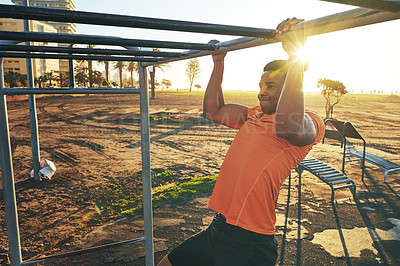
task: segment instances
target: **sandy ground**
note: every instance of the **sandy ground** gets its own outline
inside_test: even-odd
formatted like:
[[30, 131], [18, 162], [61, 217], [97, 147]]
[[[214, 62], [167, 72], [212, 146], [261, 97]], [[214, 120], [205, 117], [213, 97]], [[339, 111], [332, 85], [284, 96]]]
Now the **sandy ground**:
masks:
[[[8, 108], [23, 260], [31, 260], [45, 256], [143, 236], [143, 221], [141, 215], [125, 218], [120, 212], [132, 206], [123, 206], [119, 197], [129, 195], [134, 198], [141, 196], [141, 168], [139, 110], [139, 96], [57, 96], [37, 99], [41, 156], [54, 162], [58, 169], [51, 181], [34, 182], [28, 177], [32, 167], [31, 158], [28, 102], [24, 101], [9, 102]], [[334, 206], [330, 204], [330, 190], [328, 186], [308, 173], [303, 173], [301, 191], [301, 213], [298, 212], [298, 174], [293, 173], [289, 189], [289, 178], [284, 184], [280, 193], [277, 208], [277, 238], [279, 245], [279, 265], [301, 264], [306, 265], [400, 265], [400, 172], [390, 174], [388, 185], [383, 182], [384, 172], [367, 163], [365, 180], [361, 182], [361, 171], [357, 162], [346, 167], [348, 175], [357, 183], [357, 199], [338, 201]], [[167, 169], [176, 174], [166, 178], [153, 179], [153, 186], [217, 173], [236, 131], [207, 121], [200, 116], [202, 105], [202, 93], [158, 93], [158, 98], [150, 102], [151, 124], [151, 161], [153, 173], [160, 173]], [[368, 142], [368, 151], [400, 164], [400, 96], [348, 95], [335, 109], [335, 118], [352, 122]], [[180, 242], [208, 225], [215, 213], [207, 209], [209, 193], [187, 202], [180, 202], [155, 208], [154, 215], [155, 256], [157, 262]], [[143, 243], [139, 243], [65, 259], [60, 259], [41, 264], [118, 265], [144, 265]], [[339, 169], [341, 164], [340, 145], [331, 141], [330, 144], [318, 144], [310, 154]], [[7, 264], [8, 247], [4, 211], [4, 198], [0, 193], [0, 263]], [[255, 93], [230, 92], [226, 96], [226, 101], [252, 106], [257, 105]], [[319, 95], [306, 95], [307, 107], [324, 115], [324, 99]], [[350, 198], [350, 191], [337, 191], [336, 199]]]

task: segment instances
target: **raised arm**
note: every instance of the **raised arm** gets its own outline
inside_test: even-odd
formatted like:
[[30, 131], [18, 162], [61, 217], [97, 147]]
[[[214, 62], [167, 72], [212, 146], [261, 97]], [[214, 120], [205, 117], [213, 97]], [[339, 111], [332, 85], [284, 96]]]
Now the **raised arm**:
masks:
[[[289, 58], [287, 62], [288, 70], [277, 107], [276, 112], [276, 134], [281, 137], [287, 140], [292, 144], [296, 146], [305, 146], [313, 143], [316, 137], [316, 128], [311, 118], [305, 113], [304, 100], [303, 85], [304, 63], [296, 57], [296, 53], [300, 47], [304, 45], [306, 38], [303, 34], [298, 35], [293, 31], [282, 36], [282, 45], [284, 49], [288, 54]], [[302, 21], [298, 19], [294, 18], [292, 19], [288, 19], [281, 23], [277, 28], [277, 33], [281, 34], [291, 29], [292, 26]]]
[[[222, 88], [222, 84], [224, 69], [224, 59], [227, 53], [220, 53], [212, 56], [214, 64], [213, 72], [212, 72], [205, 94], [203, 104], [203, 117], [209, 120], [220, 123], [233, 128], [239, 128], [243, 125], [246, 120], [247, 116], [247, 107], [242, 105], [236, 104], [226, 104], [224, 98]], [[217, 43], [217, 41], [210, 41], [213, 43]]]

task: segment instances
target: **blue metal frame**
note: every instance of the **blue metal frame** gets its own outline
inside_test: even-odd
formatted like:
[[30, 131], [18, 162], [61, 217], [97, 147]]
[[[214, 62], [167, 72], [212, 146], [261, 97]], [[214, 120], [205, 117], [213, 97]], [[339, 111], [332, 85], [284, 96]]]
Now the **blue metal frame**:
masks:
[[[35, 94], [79, 94], [83, 93], [110, 94], [135, 94], [140, 93], [140, 106], [141, 128], [143, 195], [145, 237], [137, 240], [124, 241], [124, 243], [136, 242], [141, 240], [145, 240], [146, 265], [154, 265], [154, 250], [152, 216], [150, 161], [149, 110], [149, 100], [146, 67], [158, 64], [208, 55], [218, 52], [231, 51], [279, 42], [279, 37], [275, 37], [274, 30], [213, 24], [116, 15], [29, 7], [29, 0], [24, 0], [26, 7], [10, 5], [0, 5], [0, 17], [79, 23], [126, 27], [156, 29], [244, 36], [246, 37], [215, 44], [206, 44], [128, 39], [115, 37], [83, 35], [72, 35], [52, 33], [32, 33], [27, 27], [25, 32], [8, 32], [0, 31], [0, 39], [5, 40], [15, 40], [12, 42], [2, 41], [1, 44], [35, 41], [44, 41], [48, 42], [114, 45], [123, 47], [129, 51], [126, 55], [138, 55], [130, 58], [103, 56], [93, 56], [87, 51], [72, 48], [62, 51], [55, 48], [40, 48], [30, 47], [28, 42], [22, 50], [15, 50], [19, 47], [2, 47], [7, 51], [29, 51], [21, 54], [1, 52], [0, 56], [11, 56], [24, 58], [43, 57], [49, 58], [56, 57], [70, 60], [70, 88], [46, 90], [34, 88], [32, 70], [28, 62], [28, 88], [16, 89], [4, 88], [2, 57], [0, 67], [0, 159], [5, 205], [11, 264], [16, 265], [36, 263], [35, 261], [22, 261], [17, 212], [7, 112], [6, 94], [28, 94], [30, 101], [33, 158], [36, 173], [38, 169], [37, 163], [40, 157], [35, 98]], [[76, 89], [73, 74], [72, 60], [76, 58], [94, 60], [107, 60], [144, 61], [140, 64], [139, 73], [140, 89]], [[298, 31], [303, 31], [309, 36], [351, 28], [400, 18], [400, 13], [377, 11], [361, 8], [360, 8], [300, 23], [294, 27]], [[186, 52], [164, 54], [145, 54], [136, 46], [156, 48], [186, 49]], [[90, 249], [42, 258], [41, 261], [92, 251], [97, 249]], [[63, 55], [45, 54], [34, 54], [35, 50], [45, 52], [67, 53]], [[121, 54], [117, 52], [104, 51], [104, 54]], [[99, 49], [93, 49], [93, 54], [100, 53]], [[88, 52], [88, 55], [74, 55], [79, 53]]]

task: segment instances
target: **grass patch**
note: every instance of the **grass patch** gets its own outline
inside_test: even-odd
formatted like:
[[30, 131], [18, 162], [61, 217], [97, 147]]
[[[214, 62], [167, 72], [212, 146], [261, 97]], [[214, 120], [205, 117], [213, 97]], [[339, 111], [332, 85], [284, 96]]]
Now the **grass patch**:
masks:
[[[178, 183], [167, 183], [163, 185], [153, 188], [152, 195], [152, 199], [153, 207], [156, 207], [162, 204], [182, 201], [191, 199], [195, 196], [203, 194], [207, 194], [211, 193], [214, 187], [217, 178], [217, 174], [213, 176], [208, 176], [204, 177], [194, 178]], [[137, 206], [129, 209], [122, 212], [122, 214], [127, 215], [133, 215], [141, 213], [143, 210], [142, 201], [142, 197], [136, 199]]]

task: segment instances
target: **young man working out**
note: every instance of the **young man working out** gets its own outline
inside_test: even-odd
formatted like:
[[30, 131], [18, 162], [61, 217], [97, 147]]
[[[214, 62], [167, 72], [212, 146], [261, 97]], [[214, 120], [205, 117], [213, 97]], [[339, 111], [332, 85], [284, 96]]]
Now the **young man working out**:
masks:
[[[225, 52], [213, 55], [214, 67], [204, 98], [203, 117], [239, 130], [230, 147], [223, 163], [209, 203], [209, 208], [215, 210], [217, 214], [208, 229], [197, 234], [182, 243], [161, 261], [159, 265], [187, 266], [224, 265], [228, 266], [241, 265], [275, 265], [277, 257], [277, 245], [274, 238], [275, 214], [275, 200], [282, 184], [290, 173], [324, 135], [324, 123], [317, 114], [304, 108], [303, 81], [304, 64], [296, 58], [295, 54], [299, 44], [303, 45], [305, 40], [293, 40], [283, 37], [282, 44], [289, 57], [288, 61], [282, 60], [273, 61], [265, 66], [259, 83], [260, 91], [258, 95], [260, 105], [252, 108], [240, 105], [225, 103], [221, 86], [223, 77]], [[277, 34], [285, 33], [302, 20], [294, 18], [283, 21], [277, 26]]]

